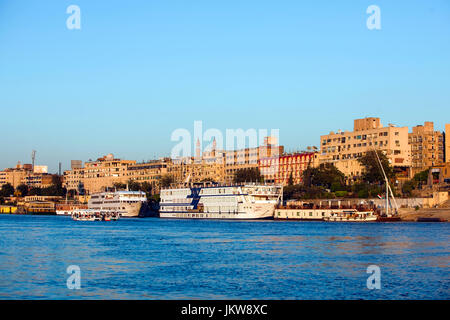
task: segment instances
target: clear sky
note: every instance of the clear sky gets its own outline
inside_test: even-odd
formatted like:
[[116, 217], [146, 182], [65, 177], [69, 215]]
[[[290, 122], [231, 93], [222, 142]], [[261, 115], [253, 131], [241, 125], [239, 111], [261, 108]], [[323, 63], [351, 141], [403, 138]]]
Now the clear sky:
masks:
[[[118, 157], [140, 161], [168, 155], [175, 143], [170, 141], [171, 133], [178, 128], [193, 130], [193, 120], [202, 120], [204, 128], [280, 129], [280, 143], [288, 149], [300, 149], [319, 144], [320, 135], [336, 129], [351, 130], [354, 117], [379, 116], [385, 126], [389, 123], [409, 127], [433, 120], [436, 128], [443, 131], [445, 121], [450, 123], [450, 0], [368, 1], [351, 0], [334, 1], [234, 0], [94, 1], [90, 0], [48, 1], [0, 0], [0, 106], [1, 110], [0, 168], [15, 166], [17, 160], [29, 163], [32, 149], [37, 150], [37, 164], [45, 164], [55, 173], [59, 162], [67, 169], [71, 159], [89, 160], [111, 152]], [[72, 3], [81, 8], [81, 30], [70, 30], [66, 28], [67, 8]], [[368, 30], [366, 8], [373, 3], [381, 8], [381, 30]]]

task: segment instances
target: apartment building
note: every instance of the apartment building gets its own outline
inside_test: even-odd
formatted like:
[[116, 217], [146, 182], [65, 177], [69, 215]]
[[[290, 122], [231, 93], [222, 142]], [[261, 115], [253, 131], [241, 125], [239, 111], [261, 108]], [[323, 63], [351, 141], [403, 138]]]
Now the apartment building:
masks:
[[252, 148], [248, 148], [237, 150], [230, 150], [224, 151], [225, 155], [225, 173], [224, 182], [228, 183], [232, 183], [237, 170], [242, 169], [255, 168], [259, 168], [260, 164], [260, 160], [268, 158], [276, 158], [280, 156], [284, 153], [284, 147], [278, 145], [278, 143], [274, 137], [265, 137], [263, 145], [258, 147]]
[[51, 174], [43, 173], [32, 173], [25, 175], [22, 180], [22, 184], [24, 184], [31, 188], [45, 188], [51, 186], [53, 183], [53, 177]]
[[63, 176], [63, 186], [68, 190], [74, 190], [78, 192], [81, 192], [84, 188], [84, 168], [75, 168], [73, 166], [71, 170], [64, 171]]
[[302, 175], [303, 177], [303, 171], [310, 167], [314, 167], [318, 165], [319, 161], [319, 154], [316, 152], [305, 152], [301, 153], [284, 154], [278, 157], [271, 157], [260, 159], [259, 164], [259, 168], [265, 182], [287, 185], [291, 176], [293, 184], [299, 184], [303, 182]]
[[192, 158], [192, 161], [184, 162], [186, 161], [181, 162], [177, 161], [171, 163], [168, 168], [168, 172], [174, 179], [176, 183], [187, 183], [210, 182], [223, 182], [225, 174], [224, 173], [224, 163], [218, 162], [213, 162], [205, 160], [200, 160]]
[[23, 165], [19, 163], [13, 168], [7, 168], [1, 171], [0, 172], [0, 188], [4, 185], [9, 183], [10, 184], [15, 188], [19, 185], [23, 183], [23, 179], [28, 175], [32, 173], [32, 165], [30, 164], [25, 164]]
[[385, 127], [380, 123], [380, 118], [370, 117], [362, 119], [355, 119], [353, 131], [343, 131], [331, 132], [327, 135], [321, 136], [320, 158], [320, 162], [325, 163], [332, 163], [348, 177], [355, 179], [362, 174], [362, 168], [358, 161], [358, 159], [369, 151], [376, 150], [382, 151], [388, 157], [389, 161], [399, 175], [409, 176], [409, 168], [411, 165], [411, 149], [408, 140], [408, 127], [397, 127], [391, 124]]
[[411, 147], [411, 159], [412, 175], [416, 173], [429, 168], [433, 166], [441, 164], [445, 162], [444, 155], [444, 133], [437, 131], [435, 131], [433, 122], [425, 122], [424, 125], [418, 125], [412, 128], [412, 132], [409, 135], [409, 143]]
[[444, 151], [445, 153], [444, 158], [445, 156], [445, 161], [446, 163], [450, 163], [450, 124], [445, 124], [445, 136], [444, 134], [445, 147]]
[[125, 160], [114, 158], [113, 154], [109, 154], [94, 161], [89, 161], [85, 163], [84, 167], [80, 167], [78, 162], [74, 162], [75, 166], [70, 170], [64, 172], [64, 181], [63, 186], [70, 190], [79, 190], [81, 186], [86, 192], [90, 194], [103, 191], [107, 187], [111, 187], [116, 183], [126, 183], [128, 180], [127, 170], [128, 166], [136, 164], [136, 160]]
[[138, 163], [127, 166], [126, 174], [127, 180], [131, 180], [140, 183], [148, 182], [152, 187], [152, 194], [156, 194], [159, 193], [160, 187], [160, 181], [163, 175], [168, 174], [168, 168], [171, 164], [171, 160], [166, 158], [159, 160], [152, 161], [145, 163]]

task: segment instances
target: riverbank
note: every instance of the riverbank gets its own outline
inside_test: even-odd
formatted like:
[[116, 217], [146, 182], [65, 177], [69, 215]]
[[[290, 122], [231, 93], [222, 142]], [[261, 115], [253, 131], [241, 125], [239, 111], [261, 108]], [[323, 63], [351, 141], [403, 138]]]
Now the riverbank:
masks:
[[399, 208], [399, 215], [403, 221], [417, 221], [418, 218], [429, 218], [440, 219], [441, 221], [450, 222], [450, 208], [421, 208], [417, 210], [413, 208]]

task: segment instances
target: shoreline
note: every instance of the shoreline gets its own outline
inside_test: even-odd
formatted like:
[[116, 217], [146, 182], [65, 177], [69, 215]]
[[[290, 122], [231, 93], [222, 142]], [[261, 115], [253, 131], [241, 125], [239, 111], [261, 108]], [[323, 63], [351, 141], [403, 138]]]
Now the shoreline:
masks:
[[421, 208], [417, 210], [413, 208], [399, 208], [399, 215], [402, 221], [409, 222], [416, 222], [418, 218], [430, 218], [439, 219], [443, 222], [450, 222], [450, 208]]

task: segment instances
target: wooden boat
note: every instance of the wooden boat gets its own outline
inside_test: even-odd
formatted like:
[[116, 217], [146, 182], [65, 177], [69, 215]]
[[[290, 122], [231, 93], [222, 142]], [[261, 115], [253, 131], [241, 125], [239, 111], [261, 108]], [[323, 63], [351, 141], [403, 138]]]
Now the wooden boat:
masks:
[[378, 216], [374, 215], [373, 211], [364, 211], [364, 212], [353, 210], [343, 210], [343, 211], [336, 213], [331, 214], [330, 216], [324, 217], [324, 221], [331, 222], [372, 222], [377, 221], [377, 217]]
[[72, 219], [76, 221], [115, 221], [119, 219], [121, 215], [119, 212], [105, 210], [101, 211], [100, 210], [84, 209], [81, 209], [77, 210], [73, 210], [73, 211], [71, 215]]

